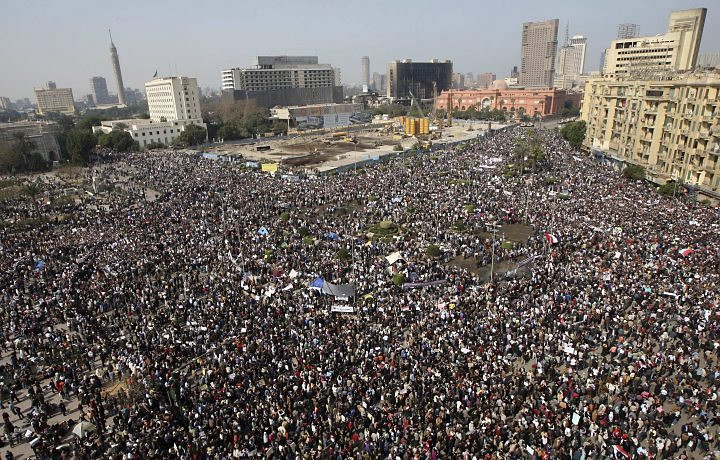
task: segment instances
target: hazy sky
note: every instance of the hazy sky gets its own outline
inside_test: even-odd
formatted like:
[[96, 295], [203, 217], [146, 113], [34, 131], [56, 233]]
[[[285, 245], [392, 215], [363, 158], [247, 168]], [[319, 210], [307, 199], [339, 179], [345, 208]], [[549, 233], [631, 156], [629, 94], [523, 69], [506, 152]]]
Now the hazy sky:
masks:
[[105, 76], [110, 92], [116, 92], [109, 52], [108, 28], [112, 28], [114, 41], [119, 53], [125, 86], [140, 88], [157, 71], [162, 75], [178, 74], [197, 77], [200, 87], [220, 87], [220, 69], [249, 65], [255, 55], [293, 54], [318, 55], [321, 61], [341, 68], [343, 84], [360, 83], [360, 57], [369, 55], [372, 72], [384, 73], [388, 60], [407, 58], [415, 60], [452, 59], [455, 72], [494, 72], [500, 77], [506, 77], [513, 65], [519, 65], [522, 22], [556, 18], [560, 20], [559, 42], [563, 39], [566, 21], [570, 21], [570, 33], [588, 36], [586, 70], [598, 70], [600, 52], [615, 36], [618, 22], [639, 23], [643, 36], [664, 33], [671, 10], [706, 6], [708, 11], [700, 52], [720, 52], [720, 3], [716, 0], [468, 0], [464, 1], [388, 0], [294, 0], [238, 1], [132, 0], [99, 2], [80, 0], [0, 0], [0, 96], [34, 98], [32, 90], [48, 80], [54, 80], [59, 87], [72, 87], [76, 100], [90, 92], [89, 78], [96, 75]]

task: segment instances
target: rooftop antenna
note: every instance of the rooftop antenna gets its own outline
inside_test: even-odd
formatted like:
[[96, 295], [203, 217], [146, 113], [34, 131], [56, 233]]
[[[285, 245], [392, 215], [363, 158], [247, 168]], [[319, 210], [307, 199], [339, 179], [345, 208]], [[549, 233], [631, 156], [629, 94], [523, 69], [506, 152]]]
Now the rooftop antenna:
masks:
[[109, 34], [111, 43], [112, 46], [113, 44], [113, 42], [111, 33], [111, 29], [108, 29]]

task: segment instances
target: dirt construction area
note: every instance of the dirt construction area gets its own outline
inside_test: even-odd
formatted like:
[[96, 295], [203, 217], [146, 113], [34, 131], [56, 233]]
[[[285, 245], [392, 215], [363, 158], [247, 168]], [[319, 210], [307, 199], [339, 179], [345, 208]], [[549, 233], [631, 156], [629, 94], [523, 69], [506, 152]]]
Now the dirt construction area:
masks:
[[[362, 129], [343, 130], [339, 128], [334, 132], [292, 134], [287, 137], [279, 137], [241, 142], [216, 144], [206, 150], [219, 155], [240, 156], [247, 160], [261, 162], [276, 162], [287, 168], [311, 169], [321, 173], [333, 170], [337, 168], [368, 160], [373, 157], [381, 157], [395, 153], [399, 144], [404, 151], [411, 148], [419, 141], [414, 137], [404, 137], [398, 124], [390, 122], [380, 127], [375, 126]], [[433, 144], [441, 144], [475, 138], [488, 125], [479, 123], [475, 125], [466, 124], [445, 128], [439, 139], [433, 140]], [[494, 125], [492, 129], [497, 129], [505, 125]]]

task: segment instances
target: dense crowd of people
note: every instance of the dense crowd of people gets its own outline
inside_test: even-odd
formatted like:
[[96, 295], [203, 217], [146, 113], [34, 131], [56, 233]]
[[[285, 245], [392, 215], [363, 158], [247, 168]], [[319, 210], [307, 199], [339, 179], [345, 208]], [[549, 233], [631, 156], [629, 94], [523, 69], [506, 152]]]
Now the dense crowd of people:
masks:
[[[246, 165], [179, 152], [131, 153], [85, 172], [88, 180], [114, 185], [111, 192], [58, 206], [49, 201], [8, 200], [2, 203], [2, 249], [0, 279], [2, 364], [0, 370], [5, 453], [29, 442], [37, 458], [180, 459], [239, 458], [446, 458], [485, 459], [716, 458], [720, 453], [718, 391], [720, 248], [717, 211], [684, 198], [661, 198], [649, 184], [625, 179], [615, 170], [577, 152], [553, 133], [540, 131], [546, 159], [521, 174], [503, 174], [517, 159], [514, 144], [528, 132], [510, 128], [468, 144], [383, 162], [346, 173], [293, 180], [249, 169]], [[335, 296], [309, 286], [317, 280], [355, 288], [353, 297]], [[529, 224], [531, 237], [509, 245], [503, 227]], [[64, 215], [27, 228], [6, 223], [55, 213]], [[511, 268], [523, 261], [512, 277], [495, 272], [490, 283], [487, 266]], [[62, 185], [49, 181], [41, 185], [50, 195]], [[427, 249], [438, 245], [439, 258]], [[159, 192], [150, 200], [146, 188]]]

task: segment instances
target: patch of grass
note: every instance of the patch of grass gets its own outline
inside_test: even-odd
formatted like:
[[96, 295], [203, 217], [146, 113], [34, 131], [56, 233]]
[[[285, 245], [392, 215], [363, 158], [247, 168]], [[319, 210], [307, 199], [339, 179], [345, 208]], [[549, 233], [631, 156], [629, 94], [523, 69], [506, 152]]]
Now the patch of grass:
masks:
[[452, 229], [458, 232], [464, 232], [467, 228], [465, 224], [462, 220], [458, 220], [453, 224]]
[[307, 246], [311, 246], [314, 245], [315, 239], [310, 236], [306, 236], [304, 237], [303, 238], [303, 243], [307, 245]]
[[450, 185], [468, 185], [470, 184], [470, 180], [464, 179], [453, 179], [449, 180], [449, 182]]
[[469, 213], [474, 213], [476, 210], [476, 206], [473, 204], [466, 204], [464, 207], [465, 210]]
[[552, 185], [557, 183], [557, 178], [556, 178], [552, 176], [549, 176], [544, 178], [544, 183], [547, 185]]
[[501, 246], [503, 249], [510, 250], [514, 249], [514, 243], [509, 241], [503, 241], [505, 242], [501, 243]]
[[281, 213], [279, 217], [279, 220], [286, 222], [288, 221], [290, 217], [290, 213], [287, 211], [285, 211]]
[[13, 179], [0, 179], [0, 189], [2, 189], [16, 185], [18, 185], [17, 181]]
[[374, 234], [382, 236], [393, 235], [399, 233], [399, 229], [398, 225], [391, 221], [387, 220], [381, 222], [370, 227], [368, 230]]
[[18, 185], [11, 185], [0, 189], [0, 200], [7, 200], [16, 199], [20, 197], [23, 193], [22, 188]]
[[561, 192], [556, 195], [558, 199], [565, 200], [569, 199], [569, 195], [570, 194]]
[[344, 261], [348, 260], [352, 257], [347, 249], [339, 249], [341, 250], [337, 251], [336, 255], [339, 260]]

